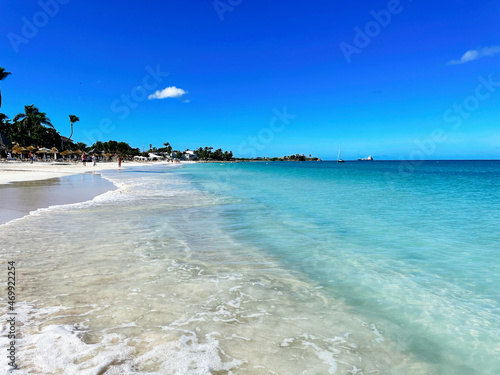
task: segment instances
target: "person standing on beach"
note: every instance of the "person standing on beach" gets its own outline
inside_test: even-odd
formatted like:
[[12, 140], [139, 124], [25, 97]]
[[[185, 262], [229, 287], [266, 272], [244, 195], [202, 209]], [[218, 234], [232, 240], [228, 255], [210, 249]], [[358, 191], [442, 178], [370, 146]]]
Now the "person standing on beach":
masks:
[[118, 163], [118, 167], [121, 168], [121, 164], [122, 160], [120, 156], [118, 156], [117, 159]]
[[28, 157], [29, 159], [31, 164], [33, 164], [33, 155], [30, 151]]
[[82, 154], [81, 158], [82, 160], [83, 166], [86, 166], [86, 159], [85, 154]]
[[96, 162], [97, 160], [95, 155], [92, 156], [93, 166], [95, 167], [96, 166]]

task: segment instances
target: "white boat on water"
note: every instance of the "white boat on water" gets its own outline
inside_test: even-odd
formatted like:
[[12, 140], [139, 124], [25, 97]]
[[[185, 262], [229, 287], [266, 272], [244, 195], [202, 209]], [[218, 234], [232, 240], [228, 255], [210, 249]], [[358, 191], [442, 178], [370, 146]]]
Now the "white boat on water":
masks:
[[372, 161], [374, 160], [372, 156], [371, 155], [366, 158], [361, 158], [357, 160], [359, 161]]
[[342, 158], [341, 160], [341, 144], [339, 147], [338, 157], [337, 161], [338, 163], [345, 162]]

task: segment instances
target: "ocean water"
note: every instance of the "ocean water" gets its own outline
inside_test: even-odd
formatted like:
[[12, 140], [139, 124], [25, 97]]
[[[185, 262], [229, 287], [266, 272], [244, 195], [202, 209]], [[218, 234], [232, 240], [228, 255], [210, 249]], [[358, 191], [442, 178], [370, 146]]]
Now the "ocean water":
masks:
[[[412, 165], [396, 162], [356, 162], [339, 164], [327, 162], [279, 163], [195, 164], [177, 168], [158, 166], [102, 174], [119, 188], [84, 203], [51, 207], [0, 226], [0, 263], [16, 260], [18, 374], [66, 374], [500, 374], [500, 231], [500, 162], [439, 162]], [[0, 345], [6, 345], [6, 314], [0, 320]], [[8, 370], [6, 359], [2, 359], [2, 369]]]

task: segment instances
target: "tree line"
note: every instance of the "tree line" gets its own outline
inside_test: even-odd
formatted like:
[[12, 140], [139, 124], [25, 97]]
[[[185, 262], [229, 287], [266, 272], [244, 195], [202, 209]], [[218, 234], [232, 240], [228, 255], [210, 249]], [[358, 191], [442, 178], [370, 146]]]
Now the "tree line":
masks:
[[[6, 114], [0, 113], [0, 132], [6, 136], [11, 142], [25, 147], [29, 146], [50, 148], [55, 147], [61, 151], [66, 150], [89, 152], [94, 153], [116, 153], [124, 155], [136, 156], [151, 152], [172, 156], [180, 159], [183, 158], [187, 150], [174, 150], [172, 146], [167, 142], [160, 148], [152, 147], [146, 152], [141, 152], [139, 148], [133, 148], [127, 142], [111, 140], [106, 142], [98, 141], [89, 146], [82, 142], [77, 142], [71, 141], [73, 130], [73, 124], [79, 121], [78, 117], [74, 115], [69, 115], [69, 119], [71, 127], [71, 136], [63, 143], [62, 138], [53, 125], [50, 119], [45, 112], [40, 111], [35, 105], [25, 105], [24, 112], [17, 114], [11, 121]], [[230, 161], [233, 157], [232, 151], [224, 151], [220, 148], [215, 150], [211, 147], [199, 147], [195, 152], [198, 158], [202, 160]]]
[[[63, 139], [52, 123], [50, 119], [45, 112], [40, 111], [34, 104], [24, 106], [24, 112], [17, 113], [12, 120], [6, 115], [0, 112], [0, 132], [12, 142], [25, 147], [29, 146], [50, 148], [55, 147], [61, 151], [66, 150], [74, 151], [78, 150], [91, 153], [117, 153], [123, 155], [127, 155], [134, 156], [143, 154], [139, 148], [132, 148], [128, 143], [111, 140], [105, 142], [97, 141], [90, 146], [82, 142], [75, 142], [71, 140], [73, 133], [73, 125], [81, 120], [75, 115], [69, 115], [69, 120], [71, 128], [71, 133], [68, 139]], [[211, 147], [199, 147], [195, 152], [198, 159], [207, 160], [228, 161], [234, 158], [232, 151], [224, 151], [220, 148], [215, 150]], [[183, 158], [187, 151], [175, 150], [167, 141], [161, 148], [152, 147], [146, 152], [159, 153], [172, 157]], [[11, 73], [0, 67], [0, 81], [8, 77]], [[2, 98], [0, 90], [0, 108]], [[6, 145], [8, 148], [12, 145]]]
[[199, 147], [195, 152], [198, 157], [198, 159], [205, 160], [230, 161], [229, 160], [233, 159], [233, 155], [232, 151], [224, 151], [220, 148], [214, 151], [213, 152], [213, 147]]

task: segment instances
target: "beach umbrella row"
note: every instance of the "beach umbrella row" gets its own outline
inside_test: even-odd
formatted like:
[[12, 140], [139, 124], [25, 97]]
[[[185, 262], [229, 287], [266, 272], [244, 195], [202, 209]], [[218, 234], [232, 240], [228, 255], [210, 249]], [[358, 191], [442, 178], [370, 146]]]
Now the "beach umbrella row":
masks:
[[12, 153], [17, 154], [21, 154], [23, 152], [27, 151], [26, 149], [18, 145], [15, 145], [12, 149]]
[[23, 147], [17, 144], [10, 150], [14, 153], [18, 153], [36, 151], [36, 153], [59, 153], [59, 151], [54, 147], [51, 149], [45, 148], [43, 147], [39, 149], [33, 146]]
[[38, 154], [42, 154], [44, 155], [44, 159], [46, 159], [46, 155], [47, 153], [51, 153], [51, 149], [50, 149], [43, 147], [39, 149], [36, 153]]
[[58, 157], [57, 156], [56, 154], [60, 152], [54, 147], [50, 149], [43, 147], [39, 149], [33, 146], [23, 147], [17, 144], [10, 150], [13, 154], [21, 154], [29, 152], [33, 152], [39, 154], [43, 154], [52, 153], [54, 154], [54, 158]]
[[[44, 154], [44, 156], [47, 154], [53, 153], [55, 159], [60, 151], [55, 147], [50, 149], [43, 147], [38, 149], [32, 146], [23, 147], [17, 144], [10, 150], [15, 154], [20, 154], [28, 152], [35, 152], [38, 154]], [[115, 154], [109, 153], [104, 152], [106, 151], [97, 151], [95, 150], [91, 150], [87, 153], [88, 155], [112, 157]], [[59, 153], [63, 156], [76, 155], [81, 155], [86, 153], [80, 150], [73, 151], [71, 150], [65, 150]]]

